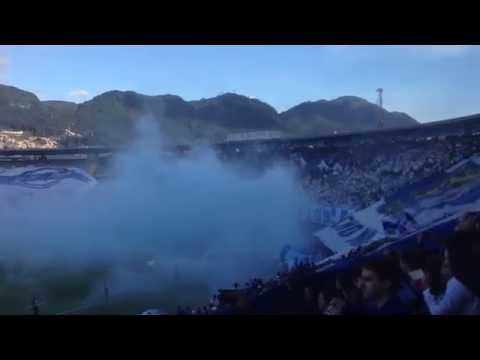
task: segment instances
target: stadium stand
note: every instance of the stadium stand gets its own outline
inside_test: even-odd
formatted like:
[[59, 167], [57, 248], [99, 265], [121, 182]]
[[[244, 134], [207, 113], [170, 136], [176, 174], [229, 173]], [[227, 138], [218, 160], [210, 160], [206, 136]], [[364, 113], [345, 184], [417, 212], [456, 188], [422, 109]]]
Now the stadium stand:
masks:
[[480, 154], [480, 115], [472, 116], [397, 130], [385, 130], [367, 134], [351, 134], [326, 138], [240, 142], [217, 145], [219, 156], [226, 161], [243, 161], [251, 165], [267, 167], [277, 160], [293, 165], [304, 188], [316, 202], [325, 207], [347, 209], [320, 216], [331, 222], [333, 216], [339, 223], [355, 213], [383, 201], [387, 204], [400, 203], [417, 209], [415, 201], [423, 206], [428, 203], [435, 203], [437, 207], [427, 209], [434, 214], [437, 208], [452, 208], [429, 221], [419, 219], [407, 212], [404, 217], [414, 225], [399, 237], [385, 236], [350, 247], [347, 251], [330, 256], [318, 262], [306, 257], [268, 279], [251, 279], [242, 288], [223, 289], [213, 296], [208, 305], [195, 310], [179, 308], [179, 314], [305, 314], [328, 315], [403, 315], [408, 314], [459, 315], [480, 315], [480, 239], [480, 212], [472, 212], [463, 217], [466, 211], [478, 208], [478, 169]]

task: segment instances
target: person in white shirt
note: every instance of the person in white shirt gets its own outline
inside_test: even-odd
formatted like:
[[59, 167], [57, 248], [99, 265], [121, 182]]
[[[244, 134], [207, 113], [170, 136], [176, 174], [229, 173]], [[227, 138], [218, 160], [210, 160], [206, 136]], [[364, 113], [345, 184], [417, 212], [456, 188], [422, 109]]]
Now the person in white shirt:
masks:
[[424, 298], [429, 310], [432, 315], [480, 315], [480, 298], [477, 297], [460, 282], [454, 276], [448, 281], [445, 293], [437, 296], [431, 294], [430, 289], [426, 289], [424, 292]]
[[[445, 279], [440, 279], [443, 271], [441, 262], [437, 262], [433, 265], [426, 269], [428, 288], [423, 293], [425, 301], [429, 310], [432, 315], [480, 315], [480, 298], [476, 296], [473, 292], [466, 287], [454, 275], [445, 283]], [[449, 258], [447, 249], [445, 252], [445, 262], [448, 263]]]
[[447, 244], [449, 265], [452, 273], [465, 287], [478, 297], [480, 297], [480, 244], [480, 212], [472, 212], [466, 214], [462, 222], [456, 227], [455, 236], [448, 239]]

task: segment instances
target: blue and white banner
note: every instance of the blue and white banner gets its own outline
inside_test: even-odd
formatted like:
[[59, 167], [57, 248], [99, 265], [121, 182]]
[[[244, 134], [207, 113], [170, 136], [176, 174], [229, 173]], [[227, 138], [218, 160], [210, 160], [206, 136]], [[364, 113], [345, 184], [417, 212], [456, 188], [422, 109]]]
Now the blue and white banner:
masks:
[[[382, 217], [382, 222], [384, 230], [385, 236], [389, 238], [399, 238], [405, 234], [416, 231], [421, 225], [417, 223], [417, 222], [409, 212], [405, 211], [405, 212], [399, 214], [398, 213], [396, 217], [387, 215]], [[382, 216], [380, 212], [378, 216]]]
[[427, 226], [441, 220], [467, 211], [480, 210], [480, 163], [476, 157], [462, 161], [441, 174], [435, 175], [404, 188], [386, 199], [386, 204], [380, 213], [384, 215], [385, 224], [390, 230], [396, 221], [400, 233], [408, 232], [420, 227]]
[[17, 186], [33, 189], [47, 189], [66, 181], [69, 180], [85, 184], [94, 184], [96, 180], [82, 170], [74, 168], [50, 167], [44, 167], [28, 168], [22, 167], [24, 168], [6, 169], [0, 172], [0, 185]]
[[337, 255], [347, 253], [353, 248], [366, 245], [378, 240], [387, 239], [395, 243], [426, 229], [433, 230], [469, 211], [480, 211], [480, 159], [474, 157], [460, 162], [444, 172], [425, 179], [401, 189], [390, 197], [363, 210], [352, 213], [337, 224], [318, 231], [314, 234], [323, 244], [336, 253], [331, 259], [335, 259]]
[[[438, 236], [433, 236], [432, 241], [423, 245], [437, 249], [440, 245], [433, 239], [438, 239], [448, 235], [454, 228], [463, 214], [469, 211], [480, 211], [480, 157], [472, 157], [456, 164], [446, 171], [405, 187], [383, 201], [359, 212], [355, 212], [337, 225], [320, 231], [315, 234], [324, 244], [337, 253], [315, 263], [321, 267], [321, 271], [351, 266], [357, 260], [358, 256], [370, 256], [384, 251], [388, 248], [398, 249], [416, 245], [416, 236], [423, 231], [438, 232]], [[356, 254], [351, 252], [355, 247], [369, 245], [378, 240], [378, 246]], [[382, 230], [378, 230], [380, 223]]]
[[51, 200], [55, 194], [60, 197], [80, 193], [91, 189], [97, 184], [97, 180], [81, 169], [76, 168], [54, 167], [41, 167], [27, 166], [29, 167], [0, 168], [0, 197], [2, 208], [6, 208], [30, 201], [35, 198], [46, 197]]
[[333, 226], [346, 219], [348, 215], [352, 213], [352, 211], [344, 208], [340, 208], [328, 206], [318, 206], [311, 209], [310, 214], [310, 219], [311, 223], [316, 225], [320, 229], [330, 226]]
[[318, 238], [324, 245], [332, 251], [337, 253], [347, 251], [352, 248], [377, 240], [385, 236], [382, 222], [377, 210], [384, 202], [378, 202], [368, 208], [358, 211], [347, 216], [337, 224], [315, 232], [314, 236]]

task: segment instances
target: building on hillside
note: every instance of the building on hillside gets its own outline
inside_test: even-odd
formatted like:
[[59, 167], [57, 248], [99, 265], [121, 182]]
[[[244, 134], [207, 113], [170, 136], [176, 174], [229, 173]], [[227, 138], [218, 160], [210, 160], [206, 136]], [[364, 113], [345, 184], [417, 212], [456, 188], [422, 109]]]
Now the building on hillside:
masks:
[[24, 132], [20, 130], [0, 130], [0, 135], [20, 136], [24, 134]]
[[252, 131], [233, 133], [226, 136], [226, 141], [235, 141], [256, 140], [279, 139], [285, 137], [285, 133], [281, 131], [273, 130], [266, 130], [262, 131]]

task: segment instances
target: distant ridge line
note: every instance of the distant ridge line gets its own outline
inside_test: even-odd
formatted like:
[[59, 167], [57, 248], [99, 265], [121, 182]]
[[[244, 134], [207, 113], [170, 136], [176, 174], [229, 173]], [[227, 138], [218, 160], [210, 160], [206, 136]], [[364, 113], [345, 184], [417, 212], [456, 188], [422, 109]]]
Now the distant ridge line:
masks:
[[[303, 142], [322, 140], [339, 140], [346, 139], [350, 137], [359, 137], [371, 135], [399, 134], [417, 131], [435, 129], [454, 127], [456, 131], [461, 122], [465, 125], [478, 125], [480, 132], [480, 113], [470, 115], [427, 123], [406, 127], [355, 132], [321, 136], [309, 137], [288, 137], [268, 139], [252, 139], [213, 143], [212, 146], [223, 146], [244, 143], [274, 143], [294, 141]], [[72, 148], [14, 149], [0, 150], [0, 156], [28, 156], [90, 154], [103, 154], [120, 152], [127, 149], [123, 147], [88, 146], [89, 147]], [[186, 150], [194, 146], [186, 145], [178, 145], [167, 147], [173, 150]]]

